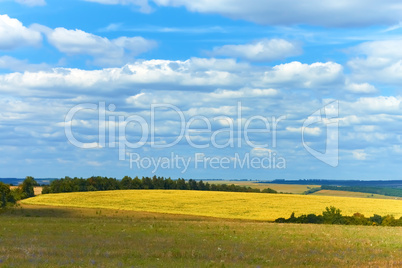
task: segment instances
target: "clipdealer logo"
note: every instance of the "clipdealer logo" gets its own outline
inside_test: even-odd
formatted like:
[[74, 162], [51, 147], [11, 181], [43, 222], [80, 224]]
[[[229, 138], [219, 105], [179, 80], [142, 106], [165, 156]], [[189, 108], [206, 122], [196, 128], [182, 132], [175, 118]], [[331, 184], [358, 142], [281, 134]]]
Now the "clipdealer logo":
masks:
[[[241, 102], [237, 102], [236, 116], [230, 117], [226, 115], [221, 115], [213, 117], [208, 117], [201, 115], [190, 116], [176, 106], [164, 103], [150, 105], [149, 113], [145, 113], [128, 115], [115, 112], [116, 106], [112, 103], [106, 108], [106, 102], [99, 102], [98, 104], [92, 103], [79, 104], [70, 109], [65, 118], [64, 124], [66, 137], [71, 144], [81, 149], [106, 148], [118, 148], [119, 160], [126, 161], [129, 156], [130, 168], [138, 168], [151, 169], [155, 172], [159, 169], [174, 168], [186, 171], [190, 166], [196, 169], [201, 168], [219, 168], [223, 169], [232, 168], [248, 168], [281, 169], [286, 168], [286, 161], [284, 157], [279, 155], [273, 150], [277, 147], [278, 125], [287, 118], [283, 115], [278, 117], [273, 116], [269, 117], [258, 115], [247, 118], [243, 117], [243, 110]], [[333, 101], [314, 112], [305, 120], [301, 129], [301, 141], [306, 151], [317, 159], [333, 167], [338, 166], [338, 125], [339, 105], [338, 101]], [[150, 157], [142, 156], [138, 153], [129, 152], [130, 149], [136, 149], [146, 146], [152, 149], [163, 149], [170, 148], [183, 143], [197, 150], [211, 148], [219, 149], [232, 148], [241, 148], [245, 146], [254, 150], [263, 149], [264, 155], [254, 155], [247, 153], [241, 155], [237, 152], [231, 156], [207, 156], [197, 152], [190, 156], [175, 154], [168, 157]], [[97, 141], [90, 143], [81, 141], [73, 134], [73, 127], [76, 123], [77, 114], [88, 113], [88, 110], [97, 112], [98, 132]], [[325, 126], [326, 130], [325, 151], [321, 152], [312, 148], [305, 138], [306, 129], [313, 124], [320, 124]], [[178, 123], [176, 134], [169, 140], [163, 140], [158, 134], [158, 120], [159, 116], [167, 113], [174, 114], [173, 120]], [[258, 135], [266, 137], [257, 141], [252, 139], [253, 135]], [[135, 126], [136, 132], [135, 136], [127, 130]], [[128, 136], [137, 138], [135, 142], [128, 140]], [[206, 138], [201, 140], [196, 138], [201, 135]], [[263, 127], [255, 128], [256, 124]], [[220, 128], [216, 127], [218, 121]]]

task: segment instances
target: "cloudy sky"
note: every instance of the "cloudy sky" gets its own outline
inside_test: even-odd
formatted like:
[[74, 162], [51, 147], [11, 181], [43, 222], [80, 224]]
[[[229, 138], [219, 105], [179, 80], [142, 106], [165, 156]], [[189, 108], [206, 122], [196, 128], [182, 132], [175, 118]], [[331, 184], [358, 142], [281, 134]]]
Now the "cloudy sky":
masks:
[[183, 0], [0, 0], [0, 177], [51, 177], [103, 175], [115, 177], [153, 175], [201, 179], [402, 179], [400, 168], [402, 157], [402, 4], [395, 0], [318, 1], [260, 0], [201, 0], [197, 1]]

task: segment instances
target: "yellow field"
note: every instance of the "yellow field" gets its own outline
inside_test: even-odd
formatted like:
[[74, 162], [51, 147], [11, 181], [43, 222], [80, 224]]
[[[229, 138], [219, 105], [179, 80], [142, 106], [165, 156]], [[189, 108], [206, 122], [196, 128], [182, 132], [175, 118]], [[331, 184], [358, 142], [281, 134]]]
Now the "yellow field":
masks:
[[25, 204], [97, 208], [140, 211], [205, 216], [224, 218], [259, 220], [274, 220], [280, 217], [289, 217], [293, 211], [296, 215], [312, 213], [319, 214], [328, 206], [334, 206], [341, 209], [344, 215], [351, 215], [357, 211], [367, 216], [375, 214], [383, 215], [392, 214], [398, 218], [402, 216], [402, 202], [398, 200], [375, 199], [303, 195], [292, 195], [249, 193], [215, 192], [201, 191], [159, 190], [121, 190], [119, 191], [87, 192], [82, 192], [41, 195], [33, 198], [26, 199], [20, 202]]
[[208, 181], [208, 183], [213, 184], [228, 184], [228, 185], [232, 184], [254, 188], [260, 189], [260, 190], [264, 189], [269, 188], [276, 190], [278, 192], [288, 193], [301, 194], [306, 191], [312, 188], [320, 187], [320, 185], [307, 185], [285, 184], [279, 184], [263, 183], [259, 183], [251, 181]]
[[402, 198], [400, 197], [387, 196], [383, 195], [366, 193], [356, 192], [345, 191], [331, 190], [321, 190], [319, 191], [314, 193], [311, 195], [330, 196], [334, 196], [351, 197], [368, 198], [387, 199], [402, 200]]

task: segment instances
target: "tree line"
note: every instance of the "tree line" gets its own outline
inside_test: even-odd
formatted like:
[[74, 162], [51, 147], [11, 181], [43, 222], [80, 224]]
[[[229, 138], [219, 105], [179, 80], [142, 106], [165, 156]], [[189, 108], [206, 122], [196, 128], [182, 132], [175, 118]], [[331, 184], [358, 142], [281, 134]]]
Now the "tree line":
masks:
[[98, 191], [115, 190], [144, 189], [184, 190], [218, 191], [238, 192], [277, 193], [275, 190], [268, 188], [262, 190], [254, 188], [232, 184], [211, 184], [202, 180], [198, 181], [191, 179], [187, 181], [182, 178], [175, 180], [169, 178], [153, 176], [154, 177], [142, 177], [141, 179], [137, 177], [132, 178], [128, 176], [126, 176], [120, 180], [113, 178], [94, 176], [86, 179], [77, 177], [73, 178], [67, 177], [51, 181], [50, 184], [43, 187], [42, 194], [52, 193], [73, 192]]
[[297, 223], [328, 224], [351, 225], [389, 226], [402, 226], [402, 216], [398, 219], [391, 215], [382, 216], [375, 214], [371, 217], [367, 218], [363, 214], [357, 213], [353, 214], [353, 216], [345, 216], [341, 214], [341, 210], [332, 206], [330, 207], [326, 207], [326, 210], [320, 215], [313, 214], [303, 215], [296, 217], [294, 211], [288, 219], [283, 218], [279, 218], [274, 221], [280, 223]]
[[5, 208], [11, 206], [13, 206], [17, 201], [34, 196], [34, 186], [38, 186], [38, 184], [33, 177], [28, 176], [23, 182], [22, 184], [17, 187], [13, 189], [10, 189], [10, 185], [0, 182], [0, 208]]
[[328, 190], [347, 191], [358, 192], [376, 194], [384, 195], [389, 196], [402, 197], [402, 189], [400, 188], [395, 188], [375, 187], [355, 186], [338, 186], [322, 185], [321, 188], [323, 190]]

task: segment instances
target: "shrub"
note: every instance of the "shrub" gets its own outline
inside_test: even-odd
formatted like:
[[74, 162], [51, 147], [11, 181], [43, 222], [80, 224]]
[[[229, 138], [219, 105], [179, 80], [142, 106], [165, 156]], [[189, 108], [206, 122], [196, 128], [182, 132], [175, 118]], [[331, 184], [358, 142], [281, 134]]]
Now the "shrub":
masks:
[[373, 216], [368, 219], [377, 225], [381, 225], [382, 223], [382, 217], [380, 215], [374, 214]]
[[336, 208], [332, 206], [328, 207], [326, 207], [326, 210], [322, 213], [323, 217], [324, 223], [331, 224], [343, 224], [344, 222], [344, 220], [341, 213], [341, 210]]
[[267, 189], [264, 189], [260, 192], [265, 193], [277, 193], [277, 191], [270, 188], [265, 188]]
[[382, 224], [380, 225], [385, 226], [397, 226], [398, 222], [394, 217], [393, 215], [386, 215], [388, 216], [384, 216], [382, 220]]
[[280, 223], [304, 223], [323, 224], [321, 223], [330, 224], [358, 225], [363, 225], [402, 226], [402, 217], [395, 219], [393, 215], [389, 215], [382, 217], [380, 215], [374, 214], [371, 218], [366, 218], [362, 213], [356, 213], [351, 216], [342, 216], [341, 210], [332, 206], [330, 207], [326, 207], [326, 211], [323, 211], [322, 215], [317, 215], [313, 214], [303, 215], [296, 217], [294, 211], [288, 219], [283, 218], [279, 218], [274, 221]]

